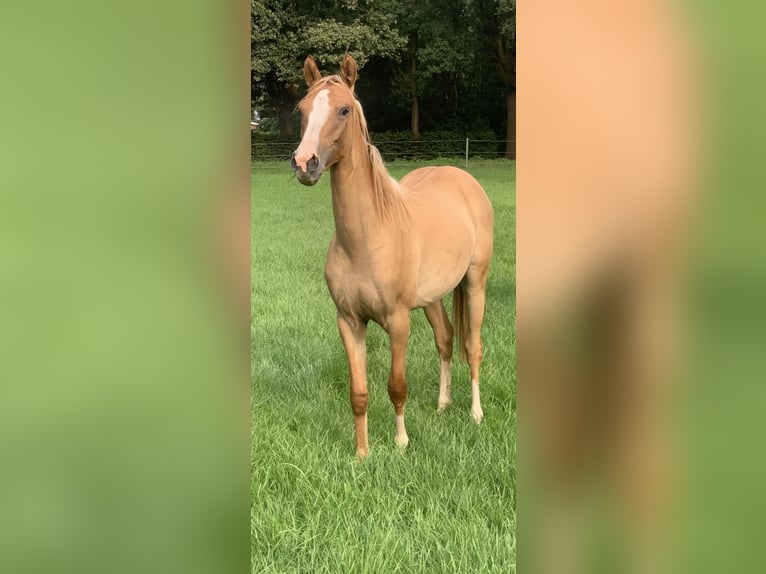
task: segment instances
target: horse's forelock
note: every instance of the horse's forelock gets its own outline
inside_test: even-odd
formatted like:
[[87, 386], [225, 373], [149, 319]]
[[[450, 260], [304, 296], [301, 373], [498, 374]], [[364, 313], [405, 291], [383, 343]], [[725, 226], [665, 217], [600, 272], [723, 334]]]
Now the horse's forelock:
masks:
[[330, 76], [326, 76], [315, 82], [309, 89], [307, 93], [306, 98], [314, 94], [320, 90], [326, 88], [330, 85], [337, 86], [341, 86], [346, 89], [350, 91], [346, 85], [338, 75], [332, 75]]

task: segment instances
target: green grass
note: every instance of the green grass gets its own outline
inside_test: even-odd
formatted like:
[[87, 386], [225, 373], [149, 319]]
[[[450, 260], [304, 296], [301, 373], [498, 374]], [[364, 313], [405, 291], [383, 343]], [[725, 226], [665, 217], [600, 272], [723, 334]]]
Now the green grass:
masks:
[[[394, 414], [386, 390], [389, 362], [388, 336], [372, 322], [368, 332], [369, 437], [370, 459], [355, 461], [353, 420], [348, 398], [348, 366], [335, 322], [335, 310], [323, 278], [325, 256], [333, 228], [328, 174], [314, 187], [304, 187], [292, 178], [287, 164], [254, 164], [252, 171], [252, 386], [251, 537], [252, 571], [281, 573], [516, 572], [515, 516], [515, 163], [501, 161], [478, 164], [469, 170], [484, 187], [495, 207], [495, 252], [490, 275], [483, 338], [485, 352], [481, 375], [484, 421], [478, 426], [470, 418], [470, 383], [466, 364], [453, 366], [453, 404], [444, 414], [436, 415], [439, 363], [431, 331], [421, 310], [413, 312], [406, 373], [410, 391], [405, 413], [410, 444], [403, 454], [394, 447]], [[418, 165], [396, 162], [388, 167], [397, 179]]]

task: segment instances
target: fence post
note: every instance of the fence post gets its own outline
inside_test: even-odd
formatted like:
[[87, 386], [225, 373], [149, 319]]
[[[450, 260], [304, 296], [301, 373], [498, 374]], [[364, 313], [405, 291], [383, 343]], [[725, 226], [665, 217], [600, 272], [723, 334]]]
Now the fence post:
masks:
[[470, 138], [466, 137], [465, 156], [465, 164], [466, 170], [468, 167], [469, 147], [469, 139]]

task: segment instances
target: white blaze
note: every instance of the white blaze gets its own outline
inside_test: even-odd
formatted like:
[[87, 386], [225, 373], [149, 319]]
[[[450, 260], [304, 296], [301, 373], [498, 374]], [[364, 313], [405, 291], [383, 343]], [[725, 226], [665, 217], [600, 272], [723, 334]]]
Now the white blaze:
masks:
[[305, 171], [307, 161], [314, 155], [319, 156], [318, 150], [320, 141], [320, 133], [330, 113], [329, 94], [329, 89], [323, 89], [318, 93], [314, 99], [312, 109], [309, 115], [307, 126], [300, 144], [295, 155], [296, 163]]

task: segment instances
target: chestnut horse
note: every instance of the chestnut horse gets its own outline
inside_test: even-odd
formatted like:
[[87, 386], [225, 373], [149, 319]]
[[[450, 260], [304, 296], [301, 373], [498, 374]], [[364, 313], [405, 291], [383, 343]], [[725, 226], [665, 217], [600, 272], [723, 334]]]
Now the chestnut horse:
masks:
[[339, 75], [322, 77], [312, 56], [305, 58], [304, 73], [309, 90], [299, 105], [302, 116], [302, 139], [290, 163], [300, 183], [314, 186], [325, 169], [330, 169], [335, 231], [327, 256], [325, 275], [329, 290], [337, 309], [337, 322], [350, 367], [350, 399], [355, 421], [357, 458], [368, 456], [367, 406], [368, 402], [366, 336], [368, 321], [375, 321], [390, 335], [391, 369], [387, 389], [395, 410], [395, 444], [403, 449], [409, 443], [403, 415], [408, 390], [405, 378], [405, 360], [410, 328], [410, 311], [422, 307], [433, 331], [440, 358], [440, 383], [437, 410], [441, 411], [451, 403], [451, 364], [453, 348], [453, 329], [441, 300], [453, 290], [453, 317], [460, 353], [469, 363], [472, 387], [472, 415], [477, 424], [483, 417], [479, 391], [479, 368], [482, 357], [480, 331], [485, 309], [485, 290], [493, 247], [493, 209], [483, 189], [471, 175], [455, 167], [424, 167], [411, 172], [398, 183], [388, 175], [378, 151], [370, 142], [365, 117], [353, 91], [358, 67], [351, 56], [345, 55]]

